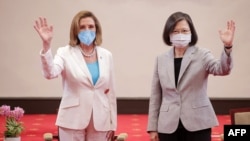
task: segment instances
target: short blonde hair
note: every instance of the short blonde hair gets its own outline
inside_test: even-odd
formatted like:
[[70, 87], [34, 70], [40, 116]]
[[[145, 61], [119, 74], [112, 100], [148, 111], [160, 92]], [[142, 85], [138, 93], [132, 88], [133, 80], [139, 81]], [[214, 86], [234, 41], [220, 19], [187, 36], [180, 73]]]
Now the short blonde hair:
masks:
[[94, 41], [94, 44], [99, 46], [100, 44], [101, 46], [102, 40], [102, 33], [101, 26], [98, 20], [94, 14], [92, 12], [88, 11], [81, 11], [77, 13], [74, 17], [71, 24], [70, 33], [70, 38], [69, 45], [74, 47], [75, 46], [80, 44], [80, 40], [78, 38], [78, 34], [80, 30], [80, 28], [79, 24], [81, 19], [83, 18], [90, 17], [94, 20], [95, 24], [96, 32], [96, 37]]

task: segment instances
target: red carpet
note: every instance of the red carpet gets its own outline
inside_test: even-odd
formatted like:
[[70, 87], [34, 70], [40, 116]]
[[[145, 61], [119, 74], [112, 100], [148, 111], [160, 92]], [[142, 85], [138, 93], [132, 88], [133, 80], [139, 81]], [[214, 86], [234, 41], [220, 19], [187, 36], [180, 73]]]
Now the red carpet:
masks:
[[[21, 136], [21, 140], [24, 141], [43, 141], [43, 134], [47, 132], [53, 133], [57, 134], [57, 127], [53, 124], [55, 123], [56, 115], [44, 115], [40, 114], [42, 115], [25, 115], [22, 119], [23, 123], [24, 121], [25, 130]], [[118, 128], [116, 134], [118, 134], [124, 132], [128, 133], [128, 136], [127, 141], [147, 141], [149, 140], [149, 136], [146, 132], [147, 119], [147, 115], [139, 115], [133, 114], [135, 115], [118, 115]], [[221, 141], [220, 136], [223, 132], [223, 125], [226, 124], [230, 124], [230, 117], [227, 115], [218, 115], [218, 119], [221, 125], [212, 129], [212, 136], [213, 140], [211, 141]], [[3, 141], [3, 137], [4, 125], [5, 122], [3, 117], [0, 117], [0, 141]]]

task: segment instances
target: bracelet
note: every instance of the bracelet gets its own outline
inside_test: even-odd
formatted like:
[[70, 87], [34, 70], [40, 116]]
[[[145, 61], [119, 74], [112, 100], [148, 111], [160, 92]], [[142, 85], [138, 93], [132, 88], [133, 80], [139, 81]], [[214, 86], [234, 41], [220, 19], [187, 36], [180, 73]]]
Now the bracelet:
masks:
[[231, 46], [226, 46], [223, 48], [227, 49], [231, 49], [233, 47]]

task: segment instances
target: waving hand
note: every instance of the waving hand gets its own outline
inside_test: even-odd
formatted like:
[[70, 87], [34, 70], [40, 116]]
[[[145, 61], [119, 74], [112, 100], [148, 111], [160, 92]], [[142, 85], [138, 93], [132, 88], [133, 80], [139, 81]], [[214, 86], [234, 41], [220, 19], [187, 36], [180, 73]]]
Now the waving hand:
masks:
[[39, 20], [36, 20], [35, 23], [34, 27], [37, 32], [41, 38], [43, 42], [44, 51], [46, 51], [50, 48], [50, 44], [53, 37], [53, 26], [48, 26], [47, 23], [47, 19], [45, 18], [41, 18], [40, 16]]
[[233, 45], [234, 34], [235, 30], [235, 22], [231, 20], [227, 22], [227, 25], [226, 29], [222, 30], [219, 30], [220, 38], [223, 43], [225, 47], [228, 47]]

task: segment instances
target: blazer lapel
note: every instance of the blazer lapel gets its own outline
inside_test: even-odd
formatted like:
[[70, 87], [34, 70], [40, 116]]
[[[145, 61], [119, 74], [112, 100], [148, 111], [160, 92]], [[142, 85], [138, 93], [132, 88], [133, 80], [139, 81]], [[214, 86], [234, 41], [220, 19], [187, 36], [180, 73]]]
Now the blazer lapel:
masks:
[[98, 48], [100, 47], [96, 47], [98, 61], [99, 67], [99, 77], [96, 83], [96, 86], [101, 83], [103, 78], [104, 72], [107, 66], [105, 66], [105, 64], [104, 60], [105, 60], [103, 52]]
[[[175, 79], [174, 64], [174, 48], [171, 48], [167, 54], [165, 59], [162, 60], [165, 61], [161, 64], [159, 65], [163, 65], [166, 63], [164, 63], [166, 60], [167, 64], [165, 70], [167, 70], [168, 75], [172, 84], [173, 84], [174, 87], [175, 85]], [[169, 68], [174, 68], [172, 69], [167, 69]]]
[[195, 47], [188, 47], [185, 54], [184, 55], [182, 61], [179, 75], [178, 82], [180, 82], [180, 80], [184, 73], [187, 68], [191, 62], [193, 54], [194, 50], [195, 52]]
[[93, 85], [92, 78], [87, 66], [85, 59], [84, 59], [82, 54], [79, 48], [80, 47], [71, 47], [73, 48], [73, 52], [72, 55], [74, 59], [75, 60], [82, 71], [80, 72], [83, 72], [83, 76], [85, 74], [87, 77], [90, 83]]

